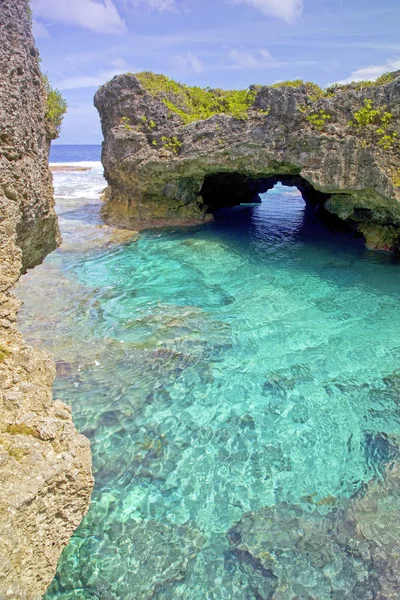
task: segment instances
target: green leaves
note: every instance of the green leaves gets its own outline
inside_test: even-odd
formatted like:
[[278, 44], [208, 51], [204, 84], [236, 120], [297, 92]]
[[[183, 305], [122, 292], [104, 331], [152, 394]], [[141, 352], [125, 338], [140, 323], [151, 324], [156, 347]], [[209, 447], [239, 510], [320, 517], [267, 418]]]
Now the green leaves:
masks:
[[51, 85], [47, 75], [42, 74], [46, 93], [46, 119], [54, 125], [58, 137], [60, 133], [62, 122], [68, 106], [66, 101], [59, 90], [53, 88]]
[[311, 114], [306, 117], [307, 121], [309, 121], [312, 126], [319, 131], [322, 131], [324, 128], [325, 122], [331, 119], [331, 115], [327, 114], [324, 109], [320, 109], [318, 112], [314, 113]]
[[388, 130], [393, 118], [393, 114], [387, 111], [385, 107], [382, 106], [374, 107], [372, 99], [364, 99], [364, 106], [353, 114], [353, 120], [349, 122], [349, 126], [354, 127], [360, 131], [363, 128], [370, 126], [376, 126], [375, 134], [376, 133], [378, 137], [377, 144], [385, 150], [388, 150], [392, 148], [397, 140], [398, 136], [396, 132], [390, 132]]
[[130, 118], [126, 116], [122, 116], [120, 120], [120, 124], [128, 131], [133, 131], [133, 128], [130, 123]]
[[239, 120], [246, 120], [248, 116], [248, 111], [255, 101], [256, 92], [249, 90], [234, 90], [226, 91], [218, 89], [214, 90], [210, 88], [204, 89], [196, 86], [192, 87], [177, 83], [163, 75], [158, 75], [148, 72], [144, 72], [136, 75], [143, 87], [152, 95], [161, 99], [171, 112], [178, 115], [185, 125], [197, 121], [207, 119], [217, 114], [228, 114]]
[[364, 107], [354, 113], [353, 117], [355, 122], [354, 125], [359, 128], [378, 122], [381, 116], [382, 112], [382, 108], [373, 108], [373, 101], [370, 99], [364, 99]]
[[177, 155], [180, 153], [181, 145], [182, 147], [182, 142], [179, 141], [176, 136], [170, 137], [162, 136], [161, 140], [163, 143], [163, 148], [167, 149], [168, 150]]

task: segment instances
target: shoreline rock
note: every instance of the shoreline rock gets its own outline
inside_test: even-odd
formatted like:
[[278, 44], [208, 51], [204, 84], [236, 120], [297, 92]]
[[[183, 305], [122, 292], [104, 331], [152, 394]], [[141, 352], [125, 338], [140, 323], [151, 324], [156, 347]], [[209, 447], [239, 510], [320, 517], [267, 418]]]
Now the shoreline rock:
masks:
[[[370, 248], [400, 251], [400, 72], [395, 72], [378, 82], [363, 87], [357, 84], [323, 91], [312, 85], [253, 86], [249, 92], [253, 101], [245, 114], [214, 114], [202, 120], [193, 120], [189, 89], [160, 75], [146, 74], [117, 76], [99, 89], [95, 96], [95, 105], [100, 114], [104, 139], [102, 161], [109, 186], [104, 212], [107, 221], [138, 229], [140, 221], [158, 225], [204, 223], [216, 207], [252, 201], [279, 181], [299, 188], [305, 200], [333, 220], [338, 220], [364, 237]], [[369, 123], [370, 111], [379, 108], [379, 116]], [[202, 91], [217, 96], [226, 92], [212, 91]]]
[[93, 483], [89, 440], [76, 432], [69, 407], [51, 397], [56, 367], [43, 352], [28, 347], [17, 329], [16, 319], [20, 304], [11, 291], [23, 272], [41, 263], [46, 255], [57, 247], [61, 240], [54, 208], [52, 178], [48, 165], [50, 142], [55, 136], [54, 128], [45, 120], [45, 93], [26, 0], [0, 0], [0, 68], [2, 75], [0, 85], [0, 597], [4, 598], [29, 600], [41, 597], [54, 577], [59, 556], [88, 509]]

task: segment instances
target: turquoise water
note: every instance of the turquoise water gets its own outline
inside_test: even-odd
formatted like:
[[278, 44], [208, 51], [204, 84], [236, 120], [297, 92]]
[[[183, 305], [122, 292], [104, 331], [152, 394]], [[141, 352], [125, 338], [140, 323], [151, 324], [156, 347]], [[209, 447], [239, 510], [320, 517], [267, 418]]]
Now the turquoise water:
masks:
[[55, 395], [72, 405], [76, 426], [91, 439], [96, 483], [91, 510], [63, 555], [56, 578], [46, 597], [112, 600], [173, 599], [257, 600], [240, 565], [229, 554], [228, 530], [246, 513], [284, 501], [327, 512], [381, 474], [389, 457], [381, 435], [400, 436], [400, 414], [397, 398], [388, 383], [400, 365], [400, 264], [388, 255], [368, 252], [360, 241], [322, 228], [306, 210], [298, 191], [278, 186], [264, 197], [261, 206], [224, 211], [216, 223], [205, 227], [143, 232], [137, 240], [124, 244], [110, 243], [100, 225], [97, 194], [103, 183], [98, 165], [89, 173], [55, 174], [55, 184], [65, 246], [47, 258], [44, 264], [24, 277], [17, 292], [26, 301], [19, 322], [28, 341], [46, 347], [58, 364]]

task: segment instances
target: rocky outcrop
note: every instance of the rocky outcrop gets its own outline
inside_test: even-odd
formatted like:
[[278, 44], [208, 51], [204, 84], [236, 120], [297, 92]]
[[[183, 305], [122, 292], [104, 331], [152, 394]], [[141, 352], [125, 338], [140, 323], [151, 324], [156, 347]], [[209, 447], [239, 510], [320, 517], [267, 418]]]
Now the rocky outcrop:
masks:
[[236, 204], [272, 187], [277, 181], [308, 188], [305, 198], [360, 232], [372, 248], [398, 250], [400, 246], [400, 71], [383, 77], [377, 82], [334, 87], [324, 91], [311, 84], [292, 83], [269, 87], [254, 86], [250, 89], [248, 110], [236, 110], [232, 102], [245, 102], [236, 95], [228, 98], [219, 90], [199, 91], [151, 74], [121, 75], [100, 88], [95, 97], [95, 105], [100, 113], [104, 137], [103, 162], [109, 189], [104, 212], [109, 221], [135, 228], [158, 224], [204, 222], [221, 201]]
[[0, 313], [0, 598], [28, 599], [41, 597], [55, 574], [57, 561], [70, 536], [87, 510], [92, 489], [91, 460], [89, 442], [75, 431], [69, 408], [60, 401], [53, 402], [51, 389], [56, 370], [47, 356], [26, 346], [16, 327], [16, 319], [19, 303], [10, 291], [23, 271], [40, 263], [46, 255], [58, 245], [60, 238], [54, 207], [52, 181], [48, 165], [48, 154], [53, 130], [45, 118], [45, 94], [38, 62], [38, 55], [32, 35], [26, 0], [0, 0]]

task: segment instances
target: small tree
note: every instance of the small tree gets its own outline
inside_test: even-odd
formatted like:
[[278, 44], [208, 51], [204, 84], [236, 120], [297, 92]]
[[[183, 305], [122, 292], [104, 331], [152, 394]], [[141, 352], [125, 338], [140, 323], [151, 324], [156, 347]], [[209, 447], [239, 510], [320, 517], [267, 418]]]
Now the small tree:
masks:
[[55, 128], [58, 137], [60, 133], [64, 116], [67, 110], [67, 103], [59, 90], [53, 88], [49, 80], [47, 75], [43, 75], [43, 79], [46, 93], [46, 101], [47, 105], [46, 112], [46, 118]]

